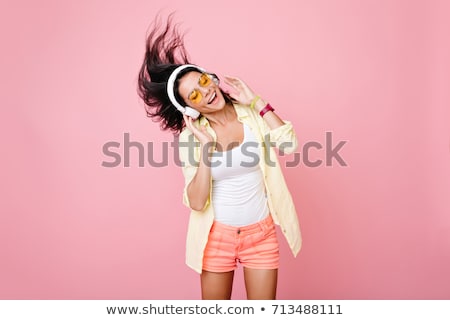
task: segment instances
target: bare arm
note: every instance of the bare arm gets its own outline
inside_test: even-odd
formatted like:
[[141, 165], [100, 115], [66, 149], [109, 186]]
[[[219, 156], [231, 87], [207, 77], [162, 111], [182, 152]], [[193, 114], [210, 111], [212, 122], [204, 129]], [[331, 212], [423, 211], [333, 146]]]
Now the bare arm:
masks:
[[209, 197], [211, 185], [211, 169], [209, 163], [209, 156], [211, 153], [213, 146], [213, 138], [206, 132], [206, 128], [199, 129], [194, 126], [192, 118], [184, 116], [186, 124], [200, 142], [201, 152], [199, 162], [199, 166], [195, 175], [187, 187], [187, 194], [190, 206], [194, 210], [201, 211], [204, 207]]
[[[270, 129], [275, 129], [285, 124], [283, 120], [275, 113], [273, 111], [269, 111], [264, 114], [263, 118], [267, 124]], [[258, 99], [258, 100], [255, 104], [255, 108], [258, 113], [265, 107], [267, 103], [263, 100], [262, 99]]]

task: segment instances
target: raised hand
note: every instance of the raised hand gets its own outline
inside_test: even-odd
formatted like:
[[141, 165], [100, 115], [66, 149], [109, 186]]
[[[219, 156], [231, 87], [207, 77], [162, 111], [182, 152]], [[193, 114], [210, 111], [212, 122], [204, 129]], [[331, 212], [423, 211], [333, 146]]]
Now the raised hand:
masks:
[[213, 137], [208, 133], [205, 126], [201, 126], [199, 130], [193, 123], [193, 119], [189, 116], [183, 115], [187, 128], [190, 130], [199, 141], [201, 145], [205, 145], [210, 144], [214, 141]]
[[238, 78], [229, 76], [225, 76], [224, 78], [226, 83], [231, 86], [234, 90], [236, 92], [230, 92], [229, 95], [240, 103], [246, 105], [250, 105], [252, 101], [255, 97], [256, 96], [255, 94], [245, 82]]

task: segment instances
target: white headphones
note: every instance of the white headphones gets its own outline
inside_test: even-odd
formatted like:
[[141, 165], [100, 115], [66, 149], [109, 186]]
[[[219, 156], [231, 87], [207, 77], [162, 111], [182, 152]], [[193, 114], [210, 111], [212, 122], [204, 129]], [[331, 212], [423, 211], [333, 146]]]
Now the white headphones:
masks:
[[[182, 113], [194, 119], [199, 118], [200, 112], [188, 106], [183, 106], [176, 100], [174, 92], [174, 84], [177, 77], [179, 73], [183, 70], [187, 68], [194, 68], [200, 72], [205, 73], [206, 71], [202, 68], [196, 65], [190, 64], [186, 64], [178, 67], [172, 72], [168, 80], [167, 85], [167, 93], [170, 100], [173, 105]], [[215, 77], [213, 77], [213, 80], [217, 85], [219, 80]]]

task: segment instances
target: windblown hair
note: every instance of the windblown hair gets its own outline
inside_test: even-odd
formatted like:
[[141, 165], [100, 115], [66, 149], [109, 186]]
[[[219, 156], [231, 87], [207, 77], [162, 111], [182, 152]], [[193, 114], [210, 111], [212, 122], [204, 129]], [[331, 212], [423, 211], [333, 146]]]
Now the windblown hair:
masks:
[[145, 104], [145, 109], [147, 116], [160, 123], [162, 129], [176, 132], [180, 132], [184, 127], [182, 115], [170, 101], [167, 95], [167, 81], [171, 73], [180, 65], [189, 63], [188, 55], [185, 49], [182, 36], [172, 22], [172, 14], [168, 19], [165, 27], [161, 29], [161, 22], [157, 18], [153, 23], [152, 28], [147, 37], [145, 54], [143, 63], [140, 69], [138, 80], [138, 94]]
[[[165, 26], [161, 27], [161, 22], [157, 17], [152, 24], [146, 42], [146, 49], [143, 63], [140, 69], [138, 80], [138, 86], [137, 90], [140, 98], [144, 101], [147, 116], [152, 118], [156, 122], [160, 122], [161, 129], [165, 130], [169, 130], [176, 134], [180, 133], [185, 126], [183, 116], [170, 101], [167, 92], [167, 81], [173, 71], [179, 66], [183, 64], [190, 64], [187, 51], [184, 46], [184, 36], [178, 32], [177, 25], [173, 25], [173, 13], [168, 18]], [[174, 85], [175, 97], [179, 103], [187, 105], [178, 93], [178, 81], [182, 76], [191, 71], [198, 71], [194, 68], [187, 68], [181, 71]], [[231, 101], [230, 97], [224, 93], [226, 101]]]

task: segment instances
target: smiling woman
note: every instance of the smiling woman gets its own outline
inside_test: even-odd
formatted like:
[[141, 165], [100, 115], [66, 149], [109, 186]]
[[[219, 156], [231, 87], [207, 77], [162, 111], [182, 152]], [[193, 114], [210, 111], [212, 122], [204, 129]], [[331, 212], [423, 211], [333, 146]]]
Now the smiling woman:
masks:
[[[295, 257], [301, 248], [301, 235], [297, 215], [293, 201], [284, 179], [274, 148], [283, 145], [283, 153], [292, 153], [297, 147], [297, 138], [291, 123], [280, 118], [272, 107], [261, 98], [241, 79], [229, 76], [224, 77], [225, 82], [234, 90], [228, 93], [221, 89], [219, 77], [201, 67], [190, 63], [182, 38], [169, 15], [166, 25], [162, 27], [159, 19], [154, 23], [147, 39], [145, 57], [139, 73], [138, 92], [145, 103], [147, 115], [160, 122], [161, 128], [179, 134], [180, 155], [185, 183], [183, 198], [184, 204], [191, 210], [187, 237], [186, 254], [186, 264], [201, 275], [202, 299], [230, 299], [235, 269], [239, 262], [244, 268], [244, 276], [248, 299], [275, 299], [279, 264], [279, 250], [275, 225], [279, 225]], [[247, 147], [251, 144], [255, 147], [253, 161], [249, 161]], [[225, 160], [213, 163], [220, 165], [212, 165], [212, 158]]]

